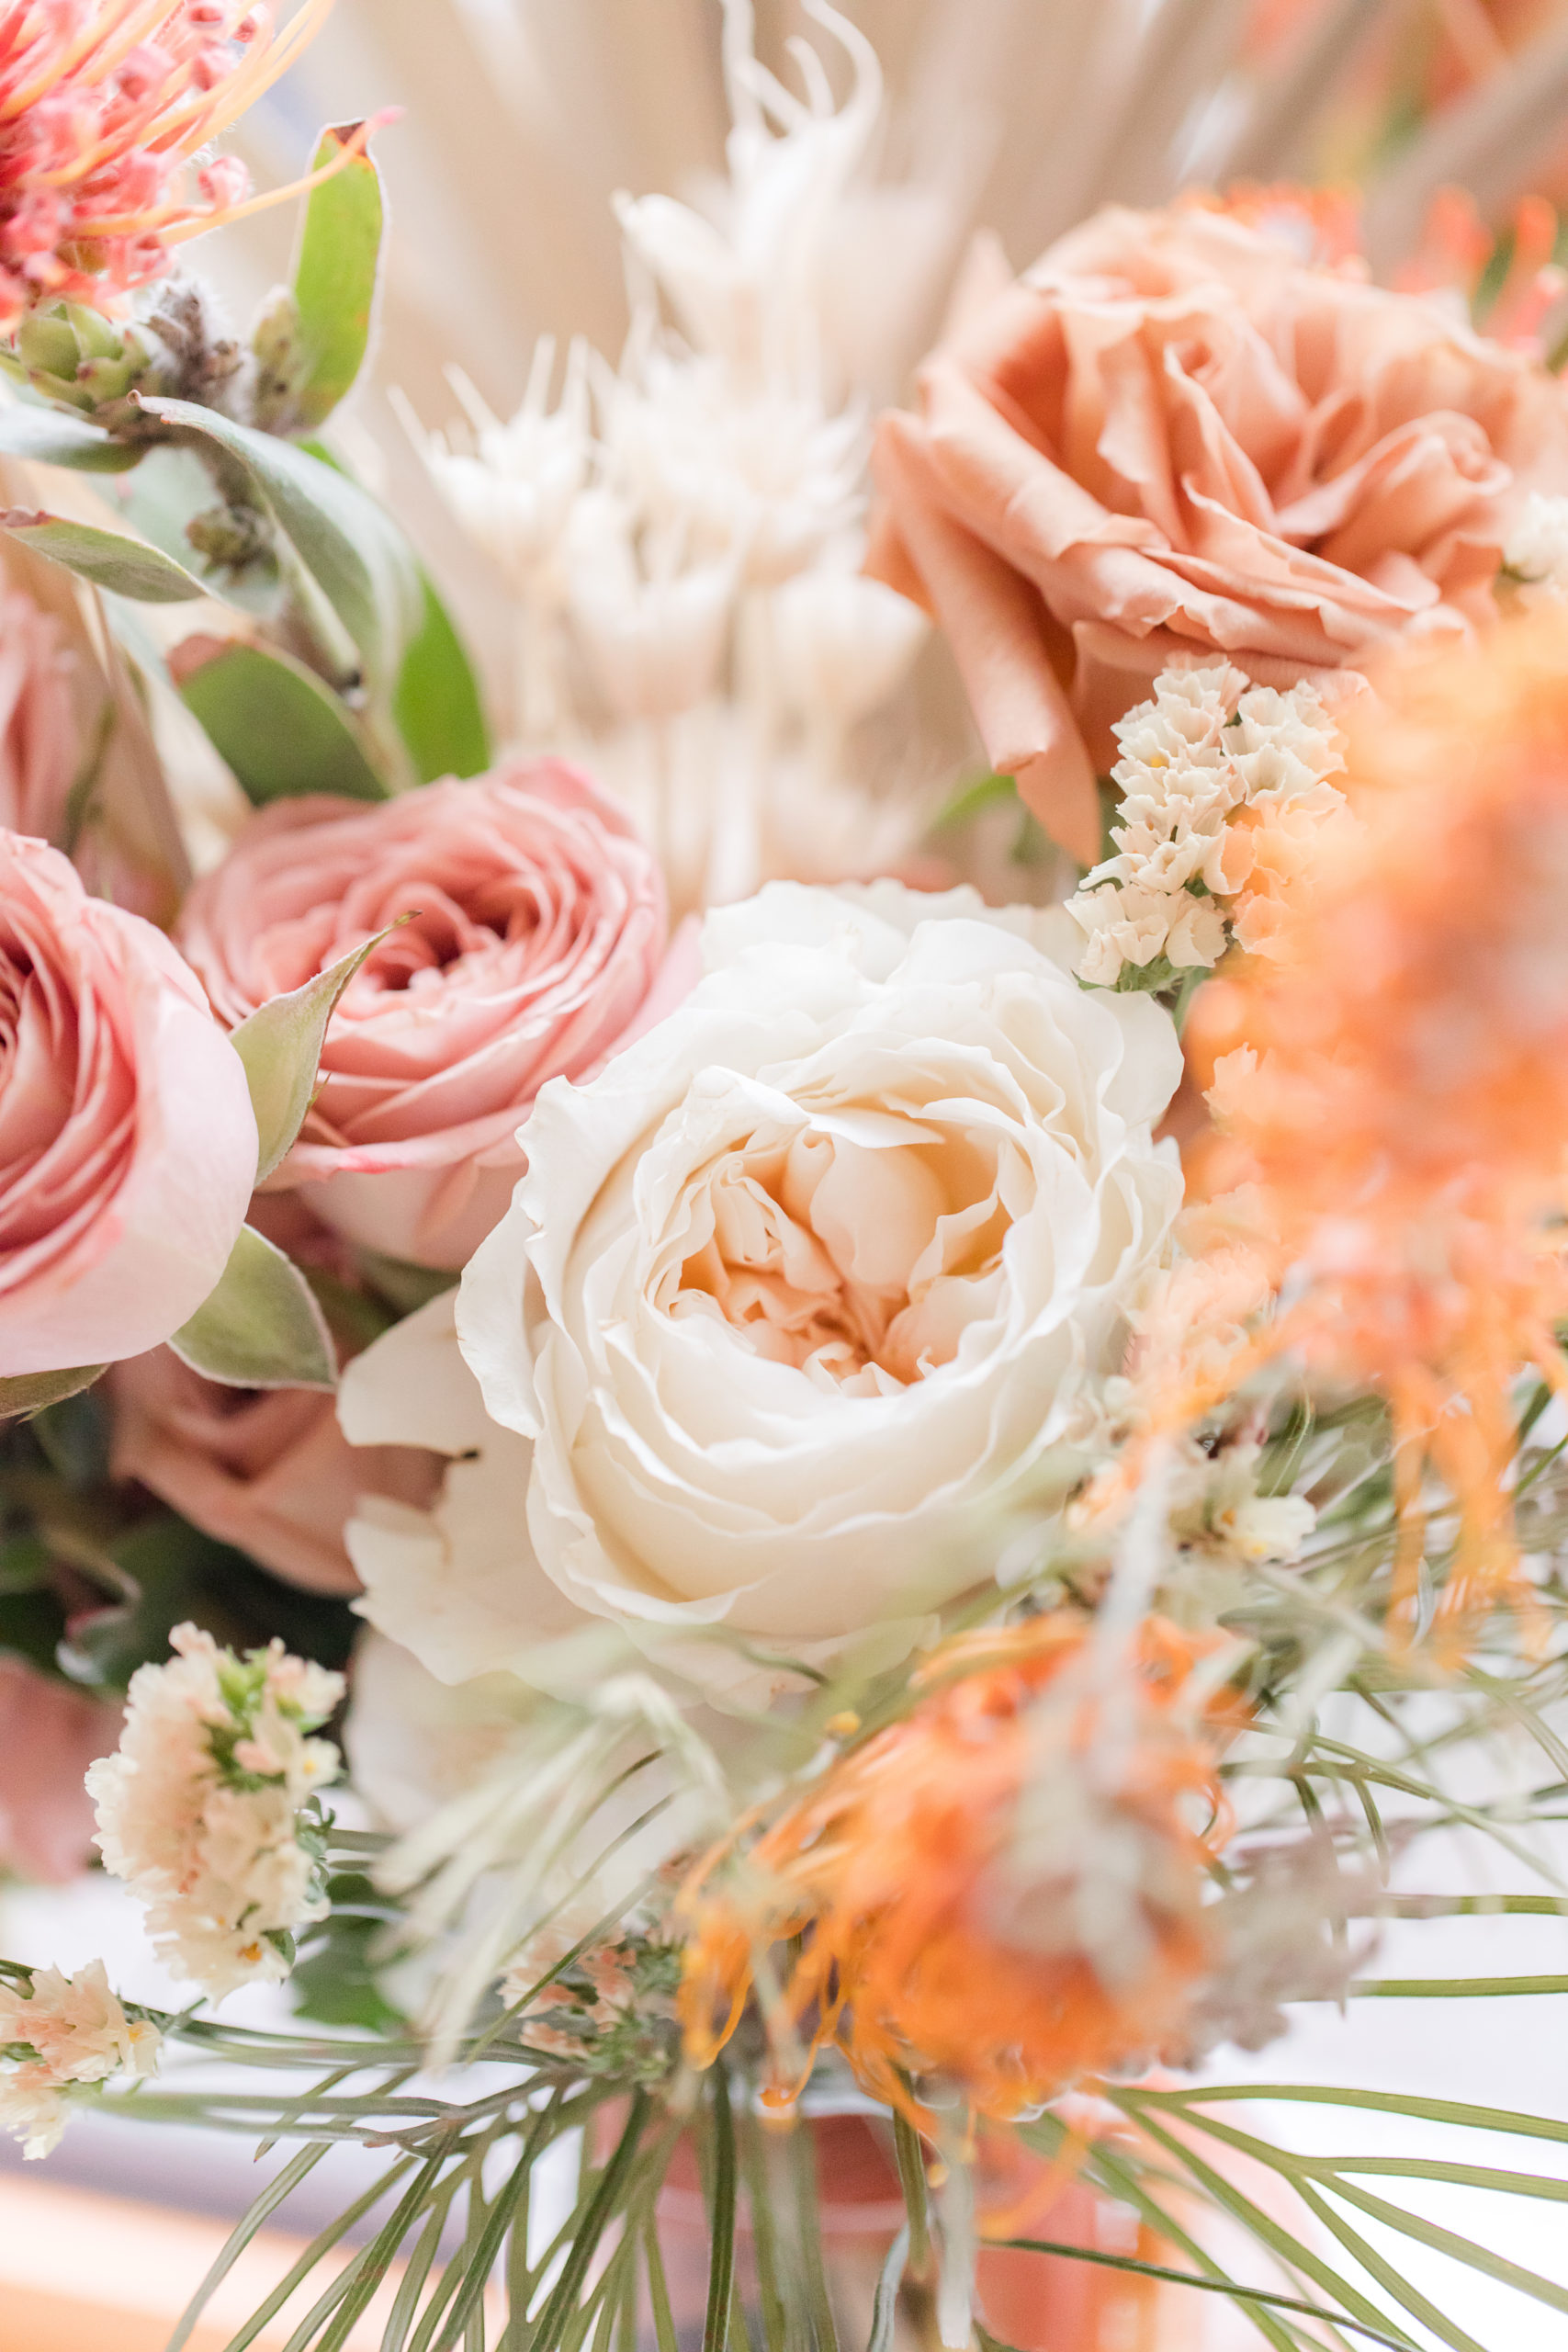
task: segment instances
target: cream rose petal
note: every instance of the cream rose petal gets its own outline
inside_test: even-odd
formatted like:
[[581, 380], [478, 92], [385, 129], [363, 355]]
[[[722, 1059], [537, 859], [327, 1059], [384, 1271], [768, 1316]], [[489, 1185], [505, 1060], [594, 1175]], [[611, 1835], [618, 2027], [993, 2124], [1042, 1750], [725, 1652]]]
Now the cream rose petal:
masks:
[[[1089, 997], [1039, 943], [1071, 944], [1071, 919], [880, 886], [840, 894], [781, 884], [707, 922], [706, 976], [680, 1010], [584, 1085], [547, 1085], [529, 1125], [529, 1164], [506, 1217], [469, 1263], [456, 1308], [431, 1307], [366, 1353], [344, 1378], [344, 1429], [361, 1443], [442, 1430], [457, 1461], [434, 1514], [363, 1510], [349, 1537], [371, 1618], [445, 1678], [504, 1664], [521, 1675], [560, 1623], [540, 1613], [541, 1586], [562, 1606], [604, 1621], [719, 1697], [755, 1690], [743, 1648], [818, 1664], [861, 1645], [891, 1657], [983, 1573], [978, 1523], [1023, 1482], [1047, 1488], [1084, 1383], [1118, 1368], [1124, 1304], [1160, 1257], [1181, 1190], [1174, 1150], [1150, 1136], [1181, 1069], [1169, 1018], [1145, 997]], [[476, 1422], [453, 1364], [453, 1329], [490, 1417]]]

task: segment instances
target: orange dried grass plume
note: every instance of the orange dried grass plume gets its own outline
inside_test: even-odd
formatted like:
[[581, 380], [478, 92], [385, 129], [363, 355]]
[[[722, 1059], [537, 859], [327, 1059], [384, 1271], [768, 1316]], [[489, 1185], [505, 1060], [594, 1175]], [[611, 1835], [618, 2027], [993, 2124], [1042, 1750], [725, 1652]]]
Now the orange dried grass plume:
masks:
[[1526, 1365], [1568, 1394], [1568, 1372], [1552, 1327], [1568, 1314], [1562, 1217], [1568, 1206], [1568, 615], [1513, 622], [1470, 650], [1447, 648], [1403, 662], [1382, 678], [1380, 698], [1350, 724], [1348, 790], [1364, 829], [1327, 851], [1314, 889], [1278, 940], [1276, 959], [1205, 990], [1188, 1036], [1200, 1076], [1217, 1071], [1231, 1141], [1212, 1146], [1199, 1170], [1212, 1193], [1250, 1177], [1259, 1182], [1284, 1301], [1266, 1345], [1298, 1348], [1317, 1370], [1384, 1391], [1393, 1411], [1403, 1533], [1396, 1573], [1395, 1622], [1407, 1627], [1423, 1540], [1418, 1500], [1428, 1464], [1461, 1504], [1459, 1546], [1440, 1612], [1452, 1634], [1514, 1583], [1517, 1558], [1505, 1482], [1515, 1444], [1514, 1384]]
[[[774, 2105], [794, 2102], [820, 2048], [836, 2042], [869, 2095], [915, 2113], [902, 2076], [938, 2075], [959, 2086], [978, 2113], [1001, 2120], [1156, 2047], [1178, 2028], [1209, 1953], [1200, 1902], [1206, 1864], [1224, 1833], [1215, 1755], [1235, 1710], [1215, 1698], [1193, 1703], [1192, 1669], [1213, 1644], [1152, 1619], [1140, 1629], [1132, 1658], [1106, 1678], [1082, 1619], [1064, 1613], [946, 1645], [918, 1678], [927, 1691], [909, 1714], [840, 1758], [737, 1860], [727, 1843], [697, 1868], [679, 1901], [690, 1932], [681, 2010], [694, 2063], [710, 2064], [757, 1991], [775, 2056]], [[1111, 1952], [1086, 1950], [1077, 1878], [1029, 1870], [1030, 1807], [1044, 1821], [1096, 1788], [1100, 1811], [1079, 1857], [1089, 1871], [1139, 1862], [1129, 1931]]]

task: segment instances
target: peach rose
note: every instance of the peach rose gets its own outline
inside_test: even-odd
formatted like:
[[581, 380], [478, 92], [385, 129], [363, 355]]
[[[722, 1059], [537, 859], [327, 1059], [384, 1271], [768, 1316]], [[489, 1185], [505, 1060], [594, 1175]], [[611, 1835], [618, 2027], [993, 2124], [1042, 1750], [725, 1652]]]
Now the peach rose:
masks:
[[120, 1732], [120, 1708], [46, 1677], [14, 1657], [0, 1657], [0, 1862], [38, 1879], [62, 1883], [84, 1869], [91, 1858], [95, 1814], [83, 1782], [88, 1765], [115, 1749]]
[[353, 1449], [339, 1430], [333, 1396], [302, 1389], [251, 1390], [220, 1385], [200, 1375], [163, 1347], [113, 1367], [105, 1385], [112, 1410], [111, 1470], [116, 1478], [134, 1478], [205, 1532], [241, 1550], [282, 1578], [313, 1591], [345, 1594], [360, 1589], [343, 1543], [343, 1529], [363, 1494], [382, 1497], [422, 1510], [430, 1507], [446, 1465], [441, 1458], [409, 1445]]
[[1508, 526], [1529, 491], [1568, 492], [1568, 394], [1536, 359], [1472, 332], [1449, 298], [1393, 293], [1368, 283], [1359, 262], [1333, 268], [1305, 263], [1264, 229], [1191, 205], [1159, 213], [1109, 209], [1057, 242], [1021, 281], [976, 303], [921, 371], [919, 413], [883, 419], [874, 465], [887, 507], [871, 568], [929, 602], [951, 637], [991, 758], [1054, 835], [1087, 863], [1100, 854], [1094, 770], [1111, 765], [1110, 729], [1175, 659], [1221, 652], [1260, 684], [1324, 683], [1403, 631], [1462, 627], [1487, 616]]
[[114, 1361], [163, 1342], [192, 1315], [221, 1276], [249, 1202], [256, 1165], [257, 1134], [243, 1069], [179, 955], [149, 922], [87, 895], [67, 859], [42, 842], [0, 831], [0, 1375], [21, 1375]]
[[190, 892], [178, 933], [222, 1021], [235, 1025], [272, 993], [295, 989], [399, 917], [410, 917], [370, 956], [333, 1013], [321, 1058], [321, 1088], [298, 1143], [270, 1182], [303, 1187], [316, 1214], [353, 1241], [431, 1267], [459, 1267], [505, 1209], [523, 1162], [515, 1130], [547, 1078], [590, 1073], [647, 1012], [665, 946], [665, 901], [658, 865], [622, 811], [581, 773], [556, 760], [517, 763], [481, 781], [436, 783], [376, 807], [318, 795], [279, 801], [252, 817], [226, 860]]

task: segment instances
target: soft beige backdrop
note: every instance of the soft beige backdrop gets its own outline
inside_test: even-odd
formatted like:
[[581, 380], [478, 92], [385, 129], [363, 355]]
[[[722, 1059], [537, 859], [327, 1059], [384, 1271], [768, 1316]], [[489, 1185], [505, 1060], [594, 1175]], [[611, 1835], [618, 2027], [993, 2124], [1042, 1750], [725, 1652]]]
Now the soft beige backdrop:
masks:
[[[1280, 175], [1359, 160], [1369, 70], [1381, 56], [1400, 72], [1430, 56], [1444, 103], [1411, 140], [1367, 174], [1367, 232], [1381, 266], [1409, 251], [1433, 188], [1460, 179], [1495, 219], [1551, 167], [1568, 128], [1568, 10], [1560, 0], [847, 0], [846, 13], [881, 53], [890, 100], [879, 178], [944, 207], [955, 253], [973, 226], [994, 227], [1018, 266], [1100, 201], [1161, 201], [1189, 179]], [[320, 124], [399, 105], [404, 117], [377, 141], [394, 210], [378, 355], [352, 420], [379, 449], [384, 489], [431, 555], [504, 700], [507, 662], [495, 584], [439, 510], [385, 398], [398, 385], [428, 424], [453, 414], [443, 367], [457, 360], [502, 413], [516, 403], [536, 335], [583, 334], [611, 355], [627, 318], [612, 192], [682, 194], [720, 163], [727, 116], [720, 63], [720, 0], [341, 0], [321, 39], [246, 124], [243, 143], [262, 184], [281, 184], [299, 169]], [[286, 207], [192, 248], [191, 262], [223, 284], [242, 319], [287, 266], [293, 208]], [[797, 0], [757, 0], [758, 52], [798, 89], [784, 45], [810, 25]], [[908, 196], [888, 198], [888, 236], [908, 222]], [[847, 77], [832, 40], [814, 34], [840, 89]]]

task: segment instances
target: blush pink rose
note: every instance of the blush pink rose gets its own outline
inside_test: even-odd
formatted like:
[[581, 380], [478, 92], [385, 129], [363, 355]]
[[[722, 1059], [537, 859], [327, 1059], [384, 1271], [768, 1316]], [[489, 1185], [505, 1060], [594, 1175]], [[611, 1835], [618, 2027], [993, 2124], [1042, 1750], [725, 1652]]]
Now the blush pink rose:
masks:
[[883, 419], [874, 465], [886, 507], [871, 568], [928, 602], [950, 635], [989, 754], [1051, 832], [1083, 861], [1100, 855], [1094, 774], [1113, 759], [1109, 730], [1174, 659], [1221, 652], [1259, 683], [1335, 682], [1382, 642], [1413, 629], [1461, 628], [1494, 611], [1492, 589], [1512, 519], [1529, 492], [1568, 492], [1568, 393], [1535, 357], [1472, 333], [1450, 298], [1389, 292], [1368, 282], [1361, 265], [1313, 266], [1264, 229], [1191, 205], [1150, 214], [1111, 208], [1058, 241], [1021, 280], [976, 302], [921, 371], [919, 413]]
[[83, 752], [70, 682], [71, 663], [57, 620], [18, 591], [0, 591], [0, 827], [57, 842]]
[[376, 1495], [421, 1510], [430, 1507], [446, 1465], [442, 1458], [412, 1446], [350, 1447], [337, 1423], [335, 1396], [304, 1389], [246, 1390], [209, 1382], [164, 1347], [113, 1367], [105, 1385], [112, 1411], [111, 1469], [116, 1478], [134, 1478], [209, 1535], [235, 1547], [290, 1583], [319, 1592], [347, 1593], [360, 1589], [343, 1542], [343, 1528], [363, 1495]]
[[62, 1883], [84, 1869], [91, 1858], [96, 1813], [83, 1783], [87, 1766], [116, 1749], [122, 1722], [119, 1708], [39, 1674], [17, 1659], [0, 1657], [0, 1862], [33, 1878]]
[[160, 1344], [192, 1315], [220, 1278], [250, 1200], [258, 1137], [243, 1068], [180, 956], [149, 922], [87, 895], [67, 859], [43, 842], [0, 831], [0, 1375], [20, 1375], [110, 1362]]
[[504, 1211], [523, 1163], [515, 1131], [547, 1079], [587, 1076], [654, 1006], [666, 942], [665, 899], [657, 862], [619, 808], [582, 774], [556, 760], [516, 763], [479, 782], [439, 782], [373, 808], [325, 796], [281, 800], [251, 818], [227, 859], [191, 891], [178, 934], [221, 1020], [236, 1024], [273, 992], [295, 989], [399, 917], [411, 917], [376, 949], [339, 1002], [322, 1047], [321, 1090], [298, 1142], [271, 1182], [303, 1187], [316, 1214], [352, 1240], [426, 1267], [459, 1267]]

